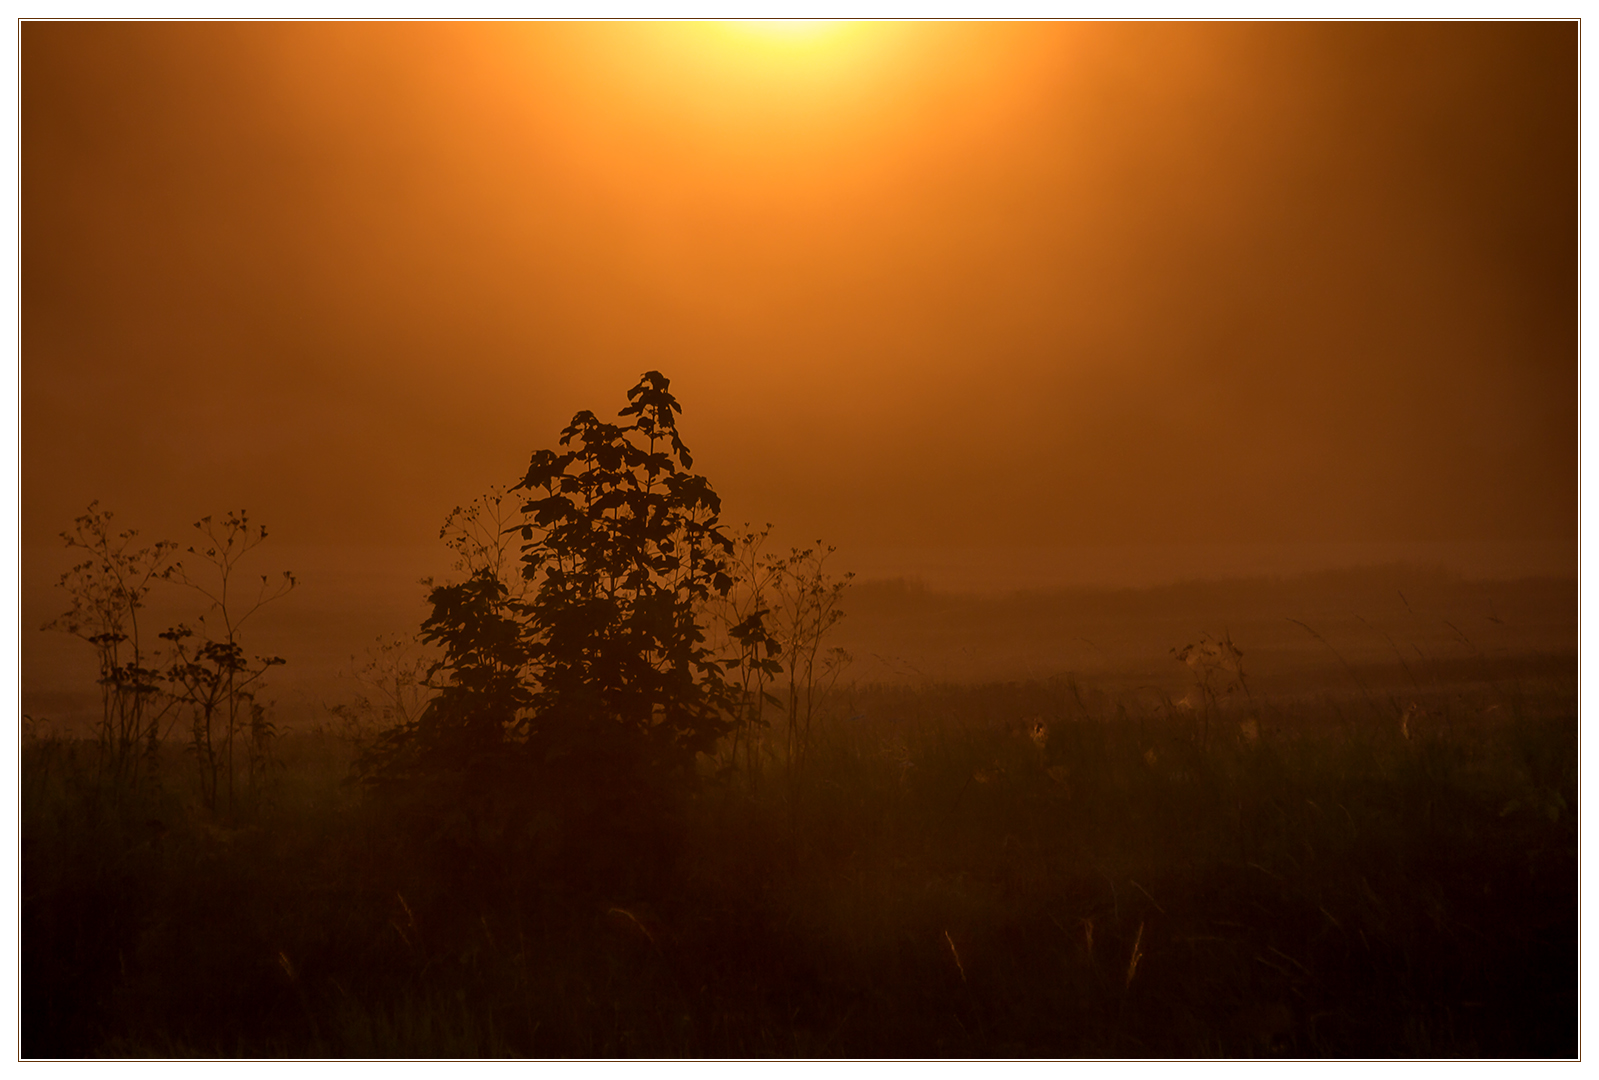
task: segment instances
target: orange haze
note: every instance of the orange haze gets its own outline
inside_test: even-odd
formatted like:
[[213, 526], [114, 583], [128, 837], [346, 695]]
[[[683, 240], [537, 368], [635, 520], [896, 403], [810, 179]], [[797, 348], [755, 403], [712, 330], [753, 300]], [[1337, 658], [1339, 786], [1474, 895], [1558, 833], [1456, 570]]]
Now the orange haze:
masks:
[[55, 536], [93, 498], [152, 535], [179, 536], [198, 515], [245, 505], [284, 548], [352, 563], [433, 544], [442, 516], [492, 483], [513, 481], [577, 409], [614, 412], [643, 369], [664, 370], [684, 405], [683, 434], [735, 520], [775, 521], [785, 542], [821, 537], [840, 546], [840, 567], [991, 587], [1070, 583], [1076, 565], [1109, 583], [1418, 556], [1497, 573], [1576, 573], [1578, 433], [1578, 24], [867, 24], [795, 34], [700, 24], [26, 23], [21, 26], [22, 521], [25, 631], [54, 614]]

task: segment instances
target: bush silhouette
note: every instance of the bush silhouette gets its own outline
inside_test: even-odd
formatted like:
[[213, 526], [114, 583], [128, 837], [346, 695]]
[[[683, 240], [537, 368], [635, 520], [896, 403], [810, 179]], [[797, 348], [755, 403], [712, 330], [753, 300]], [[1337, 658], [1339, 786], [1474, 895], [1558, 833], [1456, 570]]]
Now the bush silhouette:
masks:
[[689, 472], [693, 462], [675, 427], [675, 414], [681, 410], [661, 373], [651, 371], [628, 394], [630, 405], [619, 414], [634, 419], [627, 427], [603, 422], [587, 411], [578, 413], [559, 439], [566, 452], [538, 451], [518, 488], [530, 492], [523, 510], [532, 519], [522, 527], [524, 576], [538, 586], [526, 613], [532, 658], [540, 683], [523, 728], [531, 743], [553, 760], [620, 737], [650, 758], [653, 770], [681, 774], [726, 731], [727, 688], [720, 663], [709, 655], [698, 614], [713, 592], [725, 595], [733, 583], [727, 572], [732, 543], [719, 527], [720, 500], [704, 478]]
[[710, 654], [701, 622], [705, 602], [733, 587], [727, 564], [733, 545], [719, 526], [720, 500], [706, 479], [691, 472], [692, 459], [675, 426], [680, 407], [663, 375], [651, 370], [629, 391], [624, 424], [605, 423], [585, 409], [560, 433], [559, 450], [538, 450], [515, 491], [526, 493], [520, 526], [521, 572], [529, 589], [512, 589], [493, 565], [481, 565], [463, 583], [433, 587], [422, 637], [444, 651], [431, 674], [437, 693], [415, 721], [395, 727], [363, 762], [364, 777], [432, 839], [472, 864], [518, 852], [559, 859], [575, 872], [638, 872], [641, 862], [670, 855], [675, 810], [697, 787], [696, 760], [729, 730], [733, 693], [722, 662]]

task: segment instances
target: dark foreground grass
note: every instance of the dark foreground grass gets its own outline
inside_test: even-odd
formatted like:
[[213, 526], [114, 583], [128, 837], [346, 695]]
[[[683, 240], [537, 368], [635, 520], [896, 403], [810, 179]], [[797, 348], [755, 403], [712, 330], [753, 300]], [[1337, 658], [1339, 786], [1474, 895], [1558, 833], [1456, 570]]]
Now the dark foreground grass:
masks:
[[490, 849], [446, 861], [417, 852], [341, 784], [348, 751], [321, 735], [286, 739], [272, 798], [237, 827], [205, 818], [185, 797], [181, 758], [165, 763], [166, 790], [116, 810], [94, 784], [91, 747], [37, 738], [23, 748], [22, 1049], [23, 1056], [939, 1056], [1575, 1056], [1577, 1039], [1577, 720], [1574, 688], [1460, 687], [1417, 701], [1402, 732], [1399, 708], [1366, 699], [1283, 700], [1210, 720], [1061, 684], [858, 691], [797, 776], [778, 768], [705, 789], [676, 831], [676, 855], [655, 872], [600, 884], [496, 861]]

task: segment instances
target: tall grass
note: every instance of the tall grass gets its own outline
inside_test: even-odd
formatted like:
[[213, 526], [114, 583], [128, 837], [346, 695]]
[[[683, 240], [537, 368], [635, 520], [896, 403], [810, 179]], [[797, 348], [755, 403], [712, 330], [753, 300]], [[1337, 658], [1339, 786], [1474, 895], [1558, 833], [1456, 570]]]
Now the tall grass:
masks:
[[94, 809], [84, 746], [37, 735], [23, 747], [23, 1055], [810, 1056], [1575, 1055], [1577, 1047], [1577, 716], [1574, 678], [1523, 679], [1416, 690], [1393, 708], [1377, 695], [1327, 691], [1219, 704], [1202, 719], [1149, 692], [1117, 694], [1066, 680], [995, 685], [843, 688], [813, 733], [801, 784], [759, 783], [744, 770], [711, 777], [679, 825], [676, 862], [622, 885], [597, 885], [477, 851], [418, 853], [342, 784], [349, 751], [332, 735], [287, 735], [272, 806], [245, 829], [213, 828], [175, 778], [120, 818]]

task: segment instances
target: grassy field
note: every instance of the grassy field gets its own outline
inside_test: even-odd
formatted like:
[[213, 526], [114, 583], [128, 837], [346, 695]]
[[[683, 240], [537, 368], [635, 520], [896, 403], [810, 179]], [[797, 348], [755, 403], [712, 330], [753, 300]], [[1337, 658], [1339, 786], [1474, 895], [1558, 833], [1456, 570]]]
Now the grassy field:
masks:
[[1576, 671], [1543, 664], [1397, 697], [1306, 689], [1204, 714], [1155, 697], [1062, 680], [984, 685], [850, 688], [799, 770], [776, 759], [708, 781], [669, 825], [654, 823], [633, 873], [587, 876], [498, 856], [492, 844], [441, 851], [411, 842], [346, 781], [354, 748], [328, 731], [281, 739], [276, 769], [230, 820], [198, 810], [180, 754], [162, 760], [159, 784], [118, 802], [96, 782], [94, 746], [35, 732], [24, 741], [22, 779], [22, 1055], [641, 1056], [1574, 1056], [1578, 1049], [1578, 780]]

